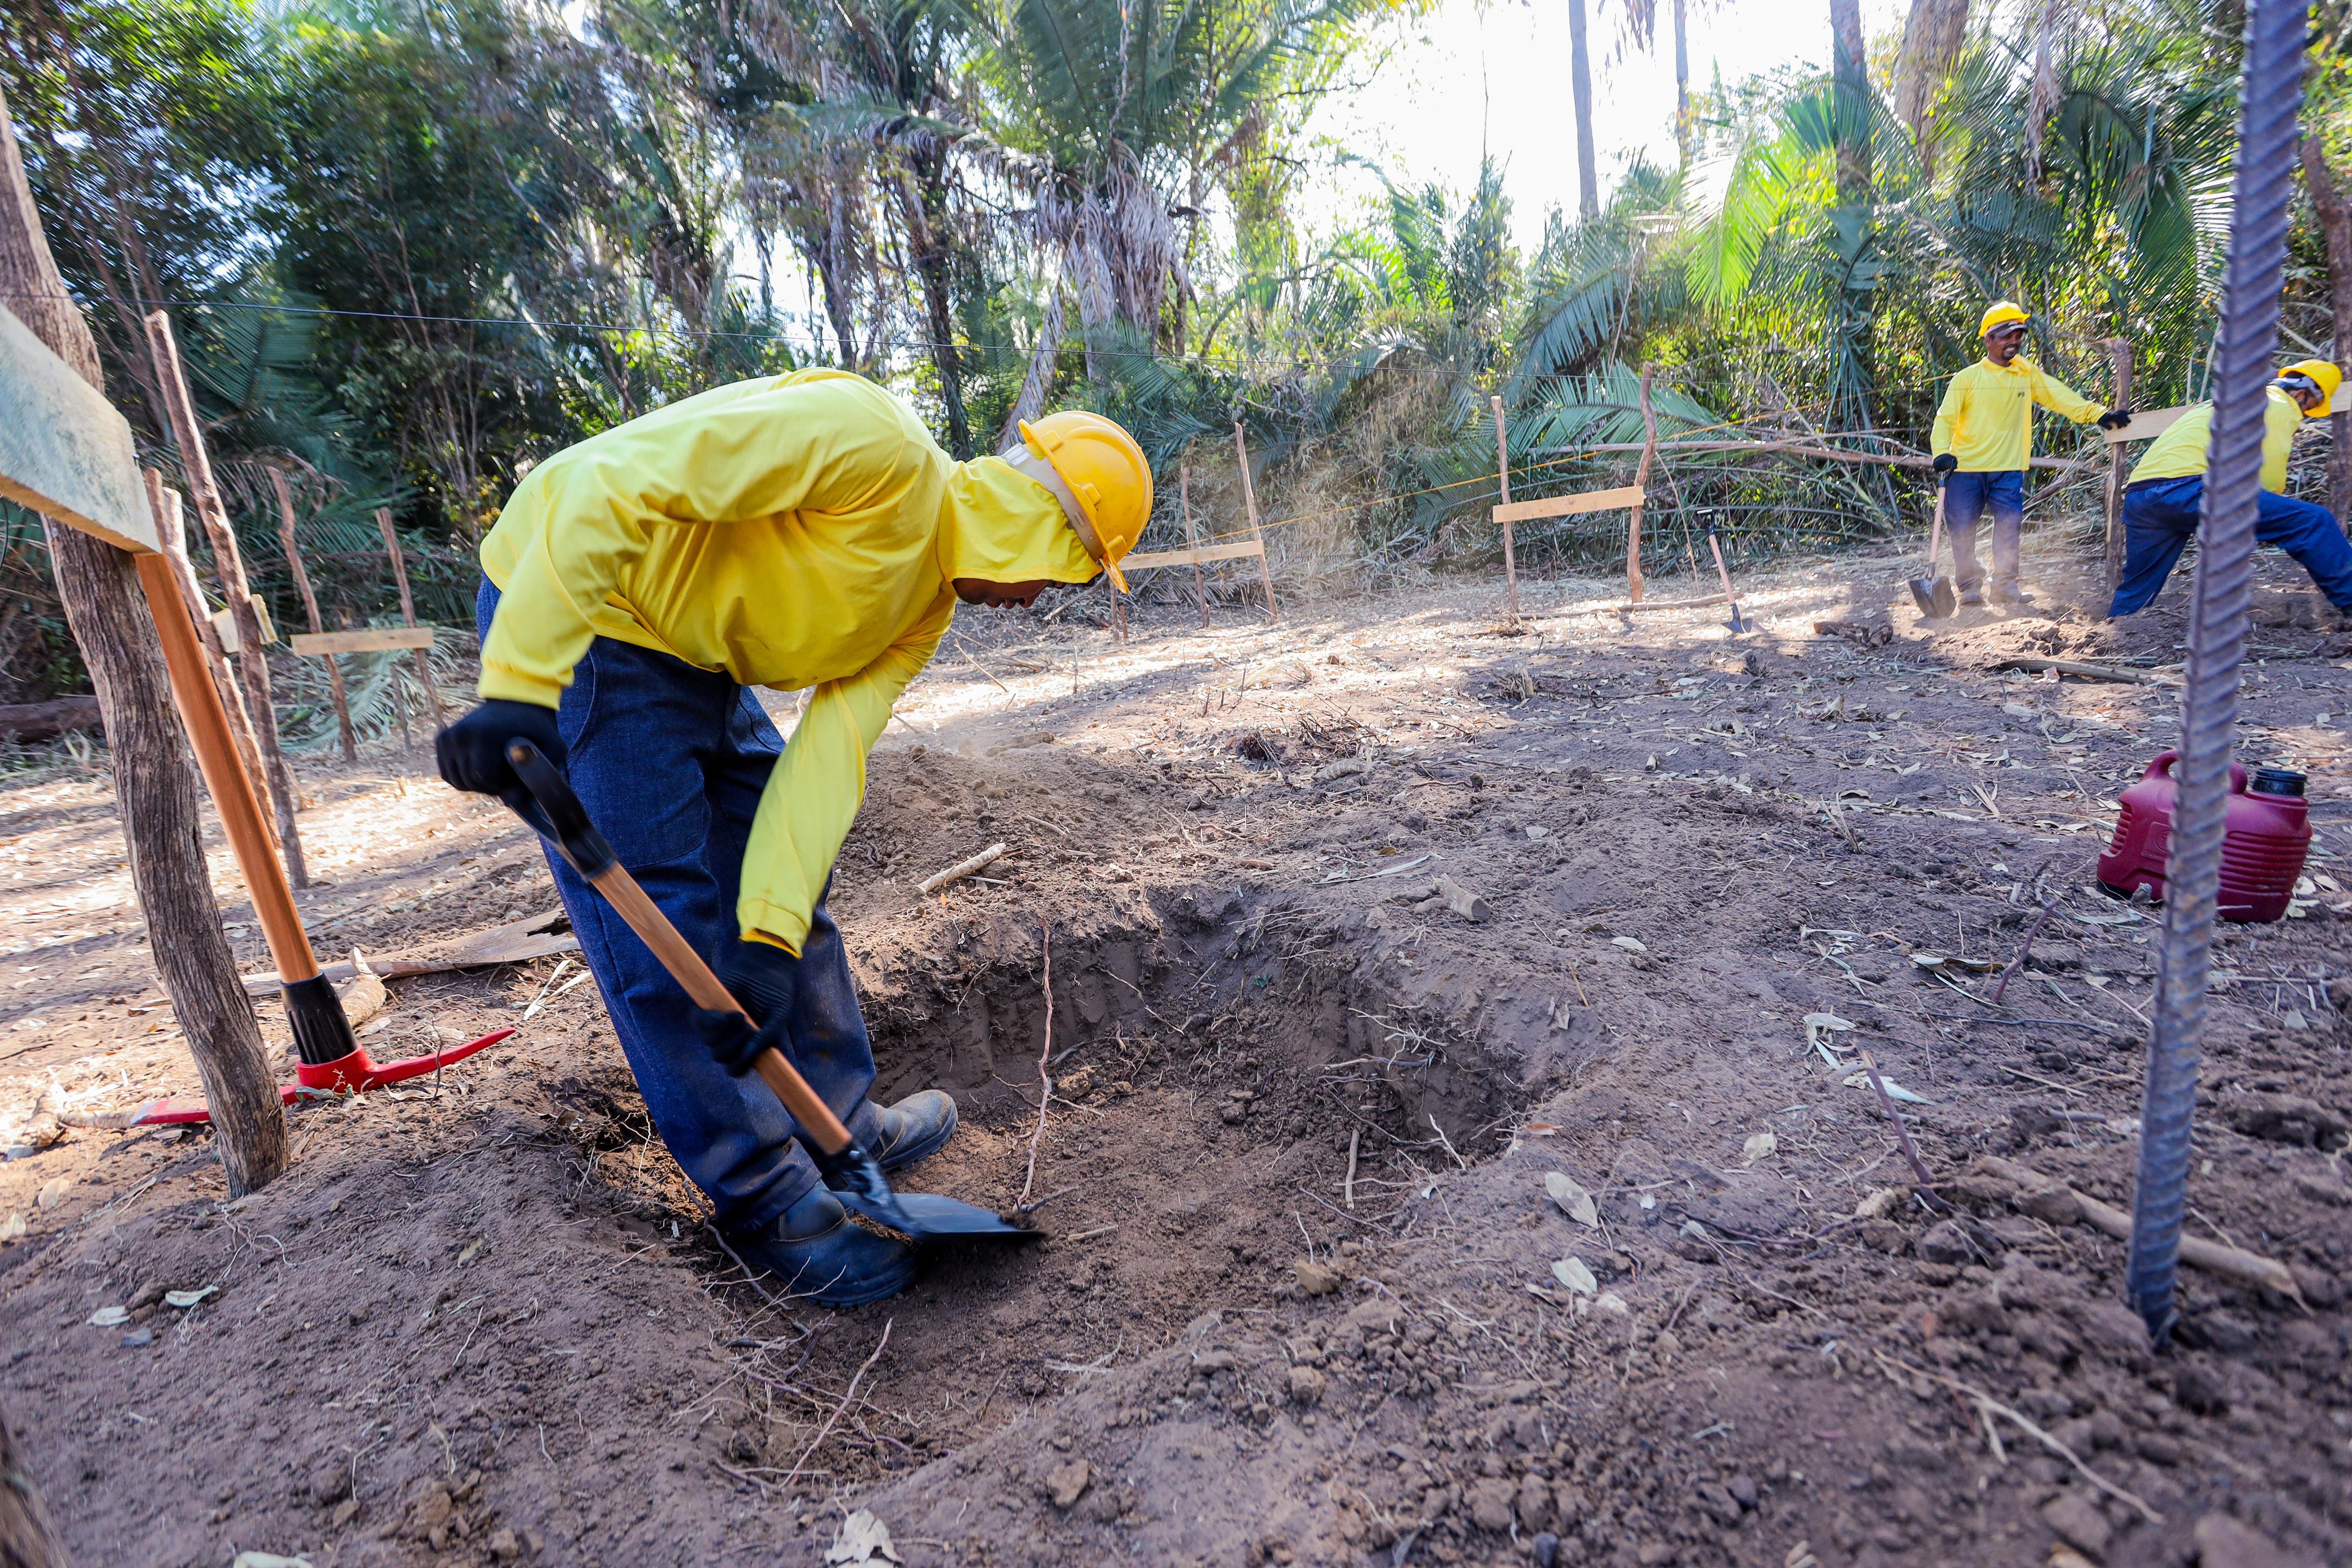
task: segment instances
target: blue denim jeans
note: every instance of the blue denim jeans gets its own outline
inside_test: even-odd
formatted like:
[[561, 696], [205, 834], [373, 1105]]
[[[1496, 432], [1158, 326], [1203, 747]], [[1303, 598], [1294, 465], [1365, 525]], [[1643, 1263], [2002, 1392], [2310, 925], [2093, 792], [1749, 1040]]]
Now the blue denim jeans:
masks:
[[[2137, 612], [2157, 597], [2199, 526], [2203, 484], [2202, 476], [2133, 486], [2125, 496], [2126, 557], [2109, 617]], [[2321, 507], [2263, 490], [2259, 493], [2255, 534], [2258, 543], [2277, 546], [2302, 564], [2337, 610], [2352, 612], [2352, 545], [2332, 514]]]
[[[623, 865], [698, 952], [716, 966], [738, 936], [736, 908], [741, 862], [759, 802], [783, 742], [751, 692], [722, 673], [705, 672], [666, 654], [599, 636], [577, 666], [558, 709], [569, 780]], [[759, 1077], [732, 1078], [708, 1054], [691, 1023], [692, 1002], [631, 929], [548, 843], [541, 847], [655, 1126], [680, 1166], [714, 1204], [721, 1228], [761, 1226], [805, 1196], [819, 1181], [793, 1119]], [[800, 996], [791, 1029], [793, 1062], [861, 1142], [871, 1143], [878, 1119], [865, 1102], [877, 1072], [840, 933], [821, 897], [802, 955]], [[478, 594], [478, 632], [487, 641], [500, 593], [485, 579]]]
[[1986, 577], [1976, 550], [1977, 522], [1989, 507], [1992, 514], [1992, 579], [1996, 588], [2010, 589], [2017, 584], [2023, 503], [2023, 472], [1952, 472], [1945, 480], [1946, 524], [1953, 545], [1956, 584], [1964, 591], [1980, 588]]

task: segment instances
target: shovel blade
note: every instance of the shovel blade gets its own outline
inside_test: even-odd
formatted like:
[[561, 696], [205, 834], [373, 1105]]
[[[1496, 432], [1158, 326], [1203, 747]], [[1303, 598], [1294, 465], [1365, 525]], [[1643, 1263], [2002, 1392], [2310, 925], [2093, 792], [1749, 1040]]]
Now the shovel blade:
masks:
[[1034, 1238], [1041, 1234], [1010, 1223], [993, 1211], [941, 1196], [918, 1193], [895, 1194], [877, 1162], [855, 1145], [821, 1163], [820, 1168], [828, 1187], [849, 1212], [918, 1246], [928, 1241], [986, 1238], [1014, 1239]]
[[1957, 610], [1957, 592], [1948, 579], [1920, 577], [1908, 580], [1907, 586], [1922, 616], [1932, 619], [1949, 618]]

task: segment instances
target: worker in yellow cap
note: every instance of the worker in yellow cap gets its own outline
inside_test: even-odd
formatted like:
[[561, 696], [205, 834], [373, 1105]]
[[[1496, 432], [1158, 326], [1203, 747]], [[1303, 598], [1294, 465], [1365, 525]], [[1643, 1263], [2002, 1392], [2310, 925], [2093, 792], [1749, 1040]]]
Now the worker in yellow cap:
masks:
[[[781, 1049], [866, 1150], [891, 1169], [936, 1151], [954, 1131], [954, 1101], [934, 1089], [885, 1109], [865, 1099], [877, 1073], [840, 933], [825, 907], [831, 871], [863, 796], [866, 758], [906, 685], [933, 655], [958, 603], [1029, 606], [1047, 585], [1113, 579], [1151, 513], [1152, 473], [1135, 440], [1109, 419], [1070, 411], [1020, 424], [1022, 442], [1004, 456], [954, 463], [906, 406], [881, 387], [845, 371], [812, 371], [726, 385], [608, 430], [547, 459], [519, 484], [480, 549], [481, 705], [437, 737], [441, 776], [456, 788], [527, 800], [505, 751], [519, 737], [559, 765], [628, 871], [714, 967], [759, 1027], [758, 1046]], [[913, 1255], [902, 1243], [850, 1225], [800, 1144], [795, 1122], [748, 1066], [739, 1019], [700, 1011], [589, 886], [551, 851], [550, 866], [656, 1126], [681, 1167], [709, 1197], [735, 1252], [813, 1300], [845, 1306], [895, 1293], [913, 1277]], [[811, 691], [788, 746], [749, 687]]]
[[1993, 515], [1992, 570], [1989, 596], [1994, 604], [2031, 604], [2033, 596], [2020, 587], [2018, 577], [2025, 476], [2030, 461], [2032, 409], [2036, 402], [2081, 424], [2095, 420], [2104, 428], [2116, 428], [2130, 419], [2128, 409], [2105, 411], [2056, 381], [2021, 354], [2031, 315], [2012, 301], [2000, 300], [1985, 309], [1979, 327], [1984, 358], [1951, 378], [1932, 432], [1933, 465], [1945, 489], [1946, 519], [1954, 549], [1956, 580], [1962, 605], [1983, 604], [1989, 595], [1976, 548], [1976, 523], [1989, 507]]
[[[2343, 379], [2338, 366], [2322, 360], [2305, 360], [2282, 370], [2268, 390], [2255, 535], [2258, 542], [2277, 546], [2301, 563], [2339, 612], [2352, 615], [2352, 544], [2327, 508], [2284, 495], [2293, 439], [2305, 419], [2327, 410]], [[2199, 525], [2213, 413], [2210, 402], [2191, 406], [2155, 438], [2129, 476], [2125, 494], [2126, 556], [2109, 617], [2135, 613], [2155, 599]]]

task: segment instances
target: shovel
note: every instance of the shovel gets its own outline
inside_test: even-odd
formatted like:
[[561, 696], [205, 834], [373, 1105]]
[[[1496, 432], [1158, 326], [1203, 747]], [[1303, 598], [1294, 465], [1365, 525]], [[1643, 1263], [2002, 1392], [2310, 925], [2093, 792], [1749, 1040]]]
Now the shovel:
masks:
[[1938, 620], [1952, 617], [1958, 607], [1957, 592], [1951, 580], [1937, 575], [1937, 564], [1940, 550], [1941, 529], [1944, 517], [1945, 487], [1939, 476], [1926, 574], [1909, 580], [1907, 586], [1923, 618]]
[[[982, 1238], [1029, 1239], [1042, 1233], [1013, 1223], [995, 1212], [935, 1194], [894, 1194], [876, 1160], [854, 1142], [845, 1124], [779, 1051], [770, 1048], [757, 1056], [753, 1068], [798, 1122], [826, 1186], [851, 1213], [910, 1243]], [[622, 866], [562, 775], [529, 742], [518, 739], [508, 746], [508, 758], [530, 792], [527, 800], [507, 801], [529, 825], [552, 841], [575, 871], [607, 900], [698, 1005], [707, 1010], [744, 1012], [717, 976]]]
[[1750, 629], [1752, 622], [1744, 621], [1738, 607], [1721, 548], [1714, 528], [1710, 525], [1707, 531], [1710, 546], [1731, 618], [1727, 626], [1734, 634], [1740, 634]]

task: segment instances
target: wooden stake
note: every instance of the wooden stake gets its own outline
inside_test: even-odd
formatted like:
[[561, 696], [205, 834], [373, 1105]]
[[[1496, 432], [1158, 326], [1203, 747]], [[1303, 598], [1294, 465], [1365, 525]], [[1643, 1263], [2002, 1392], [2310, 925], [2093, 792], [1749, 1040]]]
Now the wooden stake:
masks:
[[274, 709], [261, 623], [232, 528], [215, 485], [167, 314], [158, 309], [145, 319], [158, 385], [188, 479], [193, 503], [214, 549], [215, 572], [243, 645], [236, 662], [250, 710], [286, 865], [296, 887], [310, 885], [294, 816], [298, 799], [291, 773], [284, 758]]
[[[1640, 383], [1640, 405], [1645, 432], [1633, 488], [1644, 494], [1656, 450], [1656, 421], [1651, 395], [1655, 368], [1646, 363], [1642, 367]], [[1636, 498], [1631, 508], [1628, 539], [1627, 576], [1629, 599], [1637, 603], [1643, 599], [1643, 582], [1640, 557], [1644, 500]]]
[[[225, 1109], [218, 1150], [232, 1197], [260, 1187], [282, 1172], [289, 1156], [283, 1110], [221, 920], [201, 844], [201, 794], [182, 728], [173, 718], [173, 686], [139, 601], [148, 591], [136, 559], [152, 559], [163, 567], [163, 603], [180, 602], [162, 555], [141, 556], [52, 517], [46, 531], [58, 595], [99, 695], [110, 752], [110, 776], [137, 906], [144, 916], [152, 957], [212, 1105]], [[0, 100], [0, 296], [14, 317], [89, 388], [103, 389], [98, 349], [56, 267], [41, 227], [4, 100]], [[134, 465], [108, 483], [142, 501], [141, 532], [152, 535], [153, 522]]]
[[[379, 507], [375, 515], [394, 573], [404, 624], [412, 629], [418, 626], [404, 563], [404, 555], [398, 540], [389, 508]], [[413, 653], [415, 666], [431, 708], [433, 721], [436, 730], [446, 724], [443, 706], [440, 701], [427, 651], [420, 649]]]
[[[2128, 467], [2124, 446], [2110, 446], [2110, 471], [2105, 489], [2105, 582], [2111, 599], [2120, 583], [2126, 542], [2121, 504]], [[2111, 407], [2129, 408], [2134, 371], [2132, 348], [2127, 340], [2115, 339], [2108, 343], [2114, 371], [2115, 400]]]
[[[302, 601], [310, 631], [317, 634], [324, 630], [315, 594], [296, 542], [294, 506], [283, 471], [273, 466], [268, 472], [279, 508], [281, 546]], [[338, 718], [341, 752], [347, 763], [356, 763], [356, 741], [344, 681], [339, 664], [331, 657], [326, 661], [332, 703]]]
[[[1490, 399], [1497, 448], [1499, 500], [1501, 505], [1507, 506], [1511, 500], [1507, 434], [1503, 400], [1497, 395]], [[1519, 623], [1521, 614], [1516, 582], [1515, 546], [1512, 522], [1507, 514], [1500, 521], [1506, 569], [1508, 611], [1513, 625]]]
[[[1188, 549], [1198, 549], [1199, 542], [1194, 519], [1189, 505], [1189, 462], [1180, 466], [1180, 497]], [[1210, 625], [1209, 611], [1205, 594], [1205, 580], [1200, 561], [1196, 559], [1192, 563], [1202, 629]]]
[[1254, 489], [1243, 425], [1236, 420], [1234, 429], [1247, 514], [1253, 538], [1261, 547], [1258, 562], [1270, 619], [1278, 620], [1279, 613], [1267, 560], [1263, 551], [1264, 537], [1255, 499]]
[[[205, 653], [206, 666], [224, 706], [239, 760], [253, 788], [260, 790], [264, 776], [258, 746], [237, 679], [211, 618], [211, 612], [186, 552], [182, 497], [165, 486], [159, 470], [148, 469], [142, 473], [151, 506], [154, 512], [161, 542]], [[264, 825], [269, 833], [272, 857], [281, 854], [274, 820], [265, 813]]]

